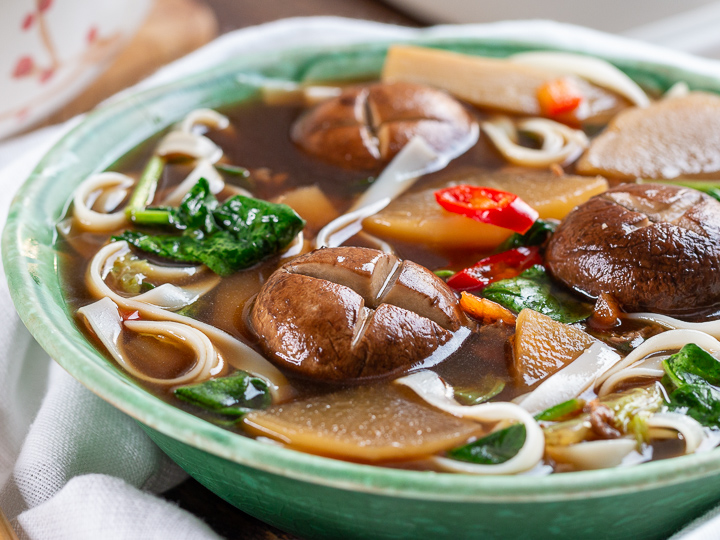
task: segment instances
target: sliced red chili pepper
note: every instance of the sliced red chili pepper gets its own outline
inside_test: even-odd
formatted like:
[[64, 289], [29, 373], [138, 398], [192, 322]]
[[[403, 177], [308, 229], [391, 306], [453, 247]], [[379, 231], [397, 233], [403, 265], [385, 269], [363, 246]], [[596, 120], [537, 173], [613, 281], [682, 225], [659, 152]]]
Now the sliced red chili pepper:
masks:
[[521, 233], [527, 232], [538, 217], [538, 212], [532, 208], [515, 194], [485, 187], [472, 186], [464, 184], [443, 189], [435, 192], [436, 200], [445, 210], [467, 216], [477, 221], [505, 228]]
[[448, 279], [447, 284], [454, 289], [460, 291], [475, 291], [480, 290], [492, 282], [515, 277], [536, 264], [542, 264], [542, 258], [539, 253], [539, 247], [533, 246], [531, 247], [519, 247], [482, 259], [474, 265], [459, 272]]
[[574, 111], [581, 103], [583, 99], [583, 95], [581, 91], [571, 79], [565, 78], [559, 78], [545, 83], [538, 88], [537, 95], [538, 101], [541, 109], [547, 116], [556, 116]]

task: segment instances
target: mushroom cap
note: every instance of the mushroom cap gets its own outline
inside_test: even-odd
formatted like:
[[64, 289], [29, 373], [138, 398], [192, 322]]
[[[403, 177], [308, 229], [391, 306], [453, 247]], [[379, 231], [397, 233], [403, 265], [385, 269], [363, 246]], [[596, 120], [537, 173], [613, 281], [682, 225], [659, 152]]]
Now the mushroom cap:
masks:
[[546, 263], [553, 276], [567, 286], [593, 299], [602, 293], [612, 294], [627, 311], [647, 311], [689, 317], [707, 314], [716, 309], [720, 300], [720, 203], [711, 197], [695, 190], [670, 185], [648, 184], [623, 184], [593, 198], [570, 213], [555, 232], [546, 250]]
[[399, 83], [380, 84], [346, 89], [341, 95], [322, 103], [302, 116], [294, 125], [291, 132], [292, 140], [307, 152], [339, 166], [355, 169], [372, 169], [389, 162], [413, 136], [420, 135], [439, 153], [451, 153], [473, 135], [474, 120], [459, 102], [442, 91], [429, 87], [415, 84]]
[[442, 280], [422, 266], [373, 249], [354, 247], [341, 247], [317, 250], [286, 264], [272, 274], [259, 293], [250, 315], [251, 325], [265, 353], [280, 365], [307, 377], [330, 381], [344, 381], [401, 372], [423, 360], [451, 338], [454, 331], [467, 322], [455, 295]]

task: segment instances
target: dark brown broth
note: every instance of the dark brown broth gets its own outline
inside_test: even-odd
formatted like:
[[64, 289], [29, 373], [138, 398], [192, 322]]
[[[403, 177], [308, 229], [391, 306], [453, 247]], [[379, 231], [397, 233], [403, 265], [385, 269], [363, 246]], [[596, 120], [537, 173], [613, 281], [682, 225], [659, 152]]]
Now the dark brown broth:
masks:
[[[342, 213], [367, 186], [367, 177], [376, 177], [381, 170], [353, 171], [329, 165], [302, 152], [290, 139], [289, 126], [303, 111], [298, 106], [269, 106], [257, 103], [221, 112], [230, 118], [232, 128], [206, 134], [225, 151], [224, 161], [247, 168], [265, 181], [258, 181], [254, 194], [260, 198], [271, 199], [300, 186], [317, 184]], [[246, 322], [247, 302], [253, 299], [263, 282], [278, 267], [279, 259], [274, 257], [254, 267], [223, 279], [220, 284], [192, 307], [192, 316], [207, 322], [256, 347], [252, 333]], [[493, 330], [469, 339], [467, 344], [441, 364], [440, 372], [455, 384], [468, 384], [484, 373], [492, 374], [510, 382], [505, 355], [505, 342], [512, 331]], [[72, 243], [62, 239], [58, 243], [61, 253], [61, 271], [68, 302], [76, 309], [93, 301], [84, 284], [86, 257], [98, 250], [106, 240], [106, 236], [79, 233], [71, 236]], [[500, 156], [482, 137], [476, 146], [452, 163], [441, 174], [470, 165], [495, 168], [504, 164]], [[443, 267], [458, 255], [433, 252], [420, 246], [394, 242], [394, 246], [401, 257], [411, 259], [432, 269]], [[159, 136], [130, 153], [112, 169], [137, 177], [147, 161]], [[191, 171], [191, 165], [180, 162], [167, 165], [156, 193], [156, 201], [160, 200]], [[155, 343], [152, 347], [156, 354], [137, 354], [137, 367], [149, 373], [158, 373], [163, 370], [154, 365], [162, 354], [162, 347]], [[336, 387], [301, 380], [289, 373], [294, 386], [303, 394]], [[437, 175], [431, 174], [422, 179], [414, 189], [418, 189], [437, 180]], [[166, 389], [151, 388], [154, 392], [164, 393], [167, 400], [172, 394]], [[474, 253], [466, 256], [469, 264], [482, 255]], [[478, 356], [478, 343], [482, 343], [482, 352]], [[225, 180], [232, 184], [234, 178], [227, 176]], [[173, 346], [169, 354], [176, 354]], [[173, 362], [162, 360], [163, 365]]]
[[[207, 134], [224, 150], [227, 163], [248, 168], [258, 185], [253, 195], [265, 199], [272, 199], [299, 186], [318, 185], [341, 213], [345, 211], [366, 187], [368, 177], [376, 177], [380, 170], [352, 171], [329, 165], [300, 151], [290, 140], [289, 127], [302, 111], [299, 107], [254, 104], [222, 112], [230, 118], [232, 128]], [[191, 307], [193, 317], [205, 321], [258, 348], [247, 322], [248, 307], [262, 284], [279, 265], [279, 257], [274, 258], [223, 279], [219, 285]], [[453, 385], [471, 386], [484, 376], [491, 375], [508, 383], [498, 399], [509, 400], [528, 389], [513, 387], [513, 378], [508, 370], [507, 342], [514, 330], [507, 326], [498, 325], [484, 328], [471, 336], [459, 350], [434, 369]], [[107, 236], [77, 233], [58, 241], [60, 270], [67, 301], [75, 310], [93, 301], [85, 286], [84, 277], [89, 258], [107, 240]], [[168, 347], [148, 338], [143, 343], [125, 345], [131, 350], [137, 349], [133, 355], [138, 368], [154, 376], [163, 377], [177, 376], [182, 370], [184, 355], [175, 347]], [[445, 253], [429, 250], [420, 245], [392, 242], [399, 255], [433, 269], [454, 266], [458, 268], [472, 264], [487, 253], [479, 252]], [[482, 136], [472, 149], [449, 165], [442, 173], [432, 174], [420, 180], [413, 189], [420, 189], [437, 180], [439, 174], [446, 175], [466, 166], [498, 168], [506, 164]], [[157, 137], [131, 153], [113, 169], [137, 176], [150, 156]], [[167, 166], [158, 189], [157, 201], [189, 173], [191, 168], [188, 164], [177, 163]], [[301, 396], [333, 391], [339, 387], [300, 379], [292, 374], [286, 374]], [[204, 418], [211, 419], [208, 414], [174, 399], [171, 390], [142, 382], [140, 383], [162, 399]], [[104, 350], [95, 336], [85, 330], [86, 335], [100, 350]], [[418, 464], [403, 464], [408, 468], [426, 468], [425, 462]], [[225, 181], [232, 183], [234, 178], [227, 176]]]

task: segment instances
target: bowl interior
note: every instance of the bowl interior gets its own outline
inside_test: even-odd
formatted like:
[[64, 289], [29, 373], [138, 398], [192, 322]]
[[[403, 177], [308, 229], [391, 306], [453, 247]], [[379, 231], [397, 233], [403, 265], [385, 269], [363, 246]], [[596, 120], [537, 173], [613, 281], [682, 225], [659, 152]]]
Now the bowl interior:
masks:
[[[578, 497], [598, 497], [672, 485], [720, 472], [720, 453], [715, 452], [650, 463], [638, 467], [608, 471], [592, 471], [544, 477], [518, 476], [477, 478], [473, 476], [396, 470], [355, 464], [295, 452], [244, 438], [172, 407], [146, 391], [99, 353], [76, 328], [73, 317], [64, 299], [57, 272], [58, 260], [55, 224], [63, 217], [73, 190], [87, 175], [102, 171], [145, 140], [199, 107], [222, 107], [258, 98], [259, 88], [268, 78], [295, 81], [359, 80], [378, 76], [388, 44], [371, 43], [327, 50], [297, 50], [271, 53], [253, 58], [239, 58], [201, 74], [133, 96], [92, 113], [45, 156], [15, 198], [3, 236], [3, 259], [13, 299], [22, 319], [42, 346], [71, 374], [98, 395], [162, 435], [249, 468], [321, 485], [369, 493], [398, 494], [408, 498], [448, 501], [502, 501], [525, 502], [573, 500]], [[647, 48], [635, 53], [630, 49], [608, 58], [651, 92], [660, 93], [681, 79], [692, 87], [720, 93], [720, 65]], [[413, 42], [473, 54], [502, 57], [516, 52], [535, 49], [563, 49], [577, 29], [530, 39], [522, 27], [489, 37], [476, 30], [475, 38], [419, 37]], [[607, 36], [584, 40], [583, 49], [603, 57], [603, 51], [620, 51], [626, 42]]]

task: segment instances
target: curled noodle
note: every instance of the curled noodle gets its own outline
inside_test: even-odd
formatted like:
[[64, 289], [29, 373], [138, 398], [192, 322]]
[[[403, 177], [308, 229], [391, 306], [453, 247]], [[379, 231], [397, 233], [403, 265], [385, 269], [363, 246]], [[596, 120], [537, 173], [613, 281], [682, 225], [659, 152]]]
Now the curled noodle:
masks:
[[210, 109], [196, 109], [187, 114], [185, 118], [181, 121], [177, 128], [167, 134], [158, 144], [155, 153], [162, 157], [173, 155], [179, 155], [201, 160], [206, 160], [213, 164], [223, 156], [223, 151], [212, 141], [203, 135], [196, 132], [196, 126], [203, 126], [215, 129], [224, 129], [229, 126], [228, 118]]
[[614, 366], [599, 377], [595, 386], [602, 389], [605, 382], [618, 373], [631, 367], [639, 361], [653, 354], [674, 349], [681, 349], [685, 344], [693, 343], [704, 349], [713, 352], [720, 351], [720, 341], [705, 333], [697, 330], [678, 329], [661, 333], [650, 338], [639, 346]]
[[[224, 368], [224, 363], [207, 336], [196, 329], [182, 323], [165, 321], [147, 321], [133, 320], [123, 321], [118, 311], [118, 306], [107, 297], [80, 309], [78, 313], [85, 318], [89, 325], [116, 361], [128, 372], [137, 378], [148, 382], [165, 386], [172, 386], [203, 381], [220, 372]], [[195, 361], [191, 368], [179, 376], [165, 379], [149, 376], [129, 362], [121, 350], [120, 337], [124, 329], [141, 334], [165, 337], [193, 351]]]
[[179, 131], [192, 134], [197, 126], [202, 126], [218, 130], [226, 129], [230, 125], [228, 118], [221, 114], [211, 109], [204, 108], [202, 109], [196, 109], [187, 114], [179, 126]]
[[448, 388], [436, 373], [429, 371], [420, 371], [398, 379], [394, 382], [409, 387], [423, 399], [431, 405], [450, 414], [463, 418], [468, 418], [481, 422], [499, 422], [509, 420], [519, 421], [525, 426], [526, 432], [525, 443], [515, 456], [500, 464], [488, 465], [464, 462], [442, 457], [432, 457], [433, 462], [446, 471], [491, 475], [518, 473], [531, 470], [540, 462], [543, 456], [545, 441], [543, 431], [533, 417], [523, 408], [512, 403], [504, 402], [487, 403], [469, 406], [460, 405], [452, 397], [452, 389]]
[[666, 358], [666, 354], [659, 356], [655, 356], [641, 360], [628, 367], [617, 372], [606, 378], [597, 390], [598, 397], [602, 397], [613, 392], [619, 386], [629, 381], [640, 379], [660, 379], [664, 374], [661, 364], [662, 360]]
[[164, 200], [164, 205], [176, 206], [180, 204], [183, 198], [197, 183], [201, 178], [205, 178], [208, 182], [211, 193], [216, 194], [220, 193], [225, 187], [225, 182], [217, 171], [207, 159], [199, 159], [197, 165], [188, 175]]
[[[545, 118], [531, 118], [515, 122], [506, 116], [498, 115], [492, 119], [481, 123], [481, 129], [491, 140], [501, 154], [510, 162], [517, 165], [529, 167], [542, 167], [574, 161], [589, 144], [588, 138], [582, 131], [573, 129], [563, 124]], [[537, 149], [523, 146], [517, 142], [519, 132], [527, 133], [535, 136], [542, 141], [541, 148]]]
[[105, 192], [111, 190], [127, 193], [128, 189], [133, 186], [134, 180], [126, 175], [115, 172], [103, 172], [89, 177], [76, 189], [73, 201], [73, 218], [86, 230], [97, 233], [110, 232], [116, 230], [127, 224], [127, 219], [123, 210], [111, 213], [102, 213], [91, 209], [92, 204], [91, 199], [94, 194], [100, 191]]
[[108, 266], [108, 260], [129, 248], [126, 242], [120, 241], [108, 244], [99, 251], [91, 261], [87, 271], [86, 284], [89, 292], [96, 298], [109, 298], [120, 308], [130, 312], [137, 311], [142, 320], [155, 321], [167, 321], [181, 323], [193, 328], [207, 336], [226, 362], [237, 368], [264, 378], [267, 382], [274, 397], [278, 400], [288, 399], [292, 390], [283, 374], [260, 354], [250, 347], [223, 331], [211, 325], [177, 313], [142, 300], [142, 295], [130, 298], [122, 296], [110, 288], [104, 281]]

